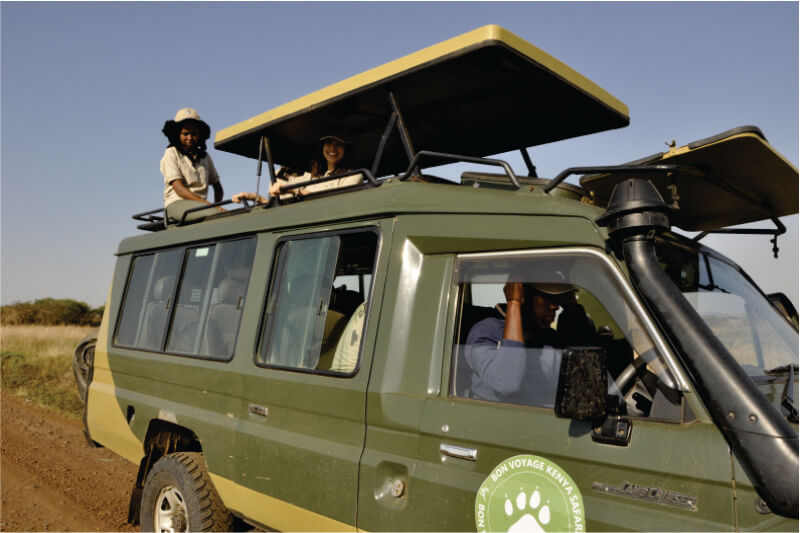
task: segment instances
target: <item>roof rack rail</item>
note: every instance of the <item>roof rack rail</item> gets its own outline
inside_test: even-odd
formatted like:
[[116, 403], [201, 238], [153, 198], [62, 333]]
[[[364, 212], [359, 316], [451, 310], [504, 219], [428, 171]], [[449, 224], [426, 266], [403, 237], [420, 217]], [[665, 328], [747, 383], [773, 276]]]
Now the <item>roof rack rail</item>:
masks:
[[[366, 183], [362, 180], [361, 184], [339, 189], [349, 190], [353, 188], [367, 186], [372, 187], [378, 187], [380, 184], [374, 176], [371, 170], [365, 168], [362, 168], [311, 179], [282, 186], [278, 189], [280, 193], [288, 192], [294, 189], [325, 182], [331, 181], [345, 177], [361, 174], [367, 179]], [[279, 197], [270, 197], [266, 203], [262, 204], [256, 204], [267, 208], [272, 206], [275, 198], [279, 204], [281, 201]], [[324, 192], [334, 192], [332, 190]]]
[[414, 155], [405, 173], [398, 178], [402, 181], [407, 179], [416, 172], [419, 160], [423, 158], [436, 158], [448, 160], [455, 162], [464, 162], [494, 166], [499, 166], [504, 169], [508, 178], [517, 189], [521, 188], [520, 182], [508, 163], [502, 160], [492, 159], [445, 153], [421, 150]]
[[[213, 203], [206, 205], [188, 209], [183, 213], [180, 219], [175, 225], [181, 226], [187, 223], [186, 219], [189, 214], [205, 210], [211, 208], [218, 207], [229, 204], [233, 203], [233, 199], [229, 199], [218, 202]], [[194, 220], [187, 222], [195, 222]], [[206, 217], [203, 217], [204, 220]]]
[[571, 174], [632, 174], [644, 172], [667, 173], [681, 173], [690, 175], [701, 176], [705, 173], [694, 167], [671, 164], [667, 165], [629, 165], [607, 166], [581, 167], [571, 167], [564, 170], [550, 181], [544, 188], [544, 192], [548, 193]]
[[[233, 203], [233, 199], [229, 199], [214, 203], [189, 209], [184, 212], [180, 220], [171, 219], [167, 219], [166, 215], [166, 211], [164, 207], [159, 208], [132, 215], [132, 219], [139, 221], [144, 223], [138, 225], [137, 229], [148, 231], [158, 231], [166, 229], [170, 224], [179, 226], [199, 221], [205, 219], [206, 217], [200, 219], [188, 221], [186, 219], [187, 215], [196, 212]], [[245, 200], [244, 205], [241, 209], [230, 211], [227, 213], [235, 213], [239, 211], [253, 209]]]
[[[166, 228], [165, 213], [165, 209], [163, 207], [132, 215], [132, 219], [143, 222], [145, 222], [137, 226], [137, 229], [140, 229], [150, 231], [156, 231]], [[156, 213], [161, 213], [161, 215], [156, 215]]]

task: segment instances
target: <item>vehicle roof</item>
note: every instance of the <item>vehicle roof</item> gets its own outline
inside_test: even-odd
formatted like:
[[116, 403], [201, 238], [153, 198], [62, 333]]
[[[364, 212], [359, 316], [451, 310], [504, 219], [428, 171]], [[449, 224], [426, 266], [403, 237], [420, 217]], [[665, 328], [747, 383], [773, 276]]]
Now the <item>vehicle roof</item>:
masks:
[[[214, 140], [217, 149], [253, 158], [258, 157], [260, 136], [268, 137], [274, 163], [300, 168], [306, 165], [321, 135], [337, 134], [349, 136], [355, 148], [353, 168], [371, 168], [375, 151], [392, 111], [389, 99], [390, 91], [395, 95], [415, 149], [481, 157], [625, 126], [629, 123], [628, 107], [592, 81], [526, 41], [499, 26], [488, 25], [366, 71], [219, 131]], [[397, 134], [389, 138], [377, 176], [398, 173], [409, 167], [408, 158]]]
[[[798, 213], [798, 170], [768, 143], [760, 129], [754, 126], [742, 126], [698, 141], [632, 162], [627, 165], [653, 165], [674, 164], [697, 169], [700, 173], [678, 173], [671, 175], [657, 173], [636, 175], [651, 180], [667, 203], [671, 203], [672, 193], [669, 187], [674, 184], [677, 189], [679, 210], [670, 216], [671, 224], [688, 231], [706, 231]], [[607, 202], [615, 185], [632, 176], [619, 174], [601, 174], [582, 177], [580, 181], [582, 186], [593, 194], [598, 204], [603, 205]]]
[[[444, 223], [449, 215], [460, 213], [475, 216], [483, 214], [508, 216], [525, 215], [580, 217], [590, 223], [602, 213], [603, 209], [577, 200], [576, 187], [560, 187], [546, 195], [541, 187], [525, 187], [519, 190], [507, 190], [490, 187], [477, 187], [454, 184], [414, 182], [389, 179], [377, 187], [347, 192], [334, 192], [287, 205], [266, 208], [257, 206], [247, 212], [243, 209], [209, 217], [201, 223], [182, 226], [171, 226], [167, 230], [142, 234], [124, 239], [120, 244], [117, 253], [122, 254], [136, 251], [210, 240], [228, 236], [266, 231], [283, 232], [310, 226], [317, 227], [357, 220], [371, 220], [405, 214], [428, 214], [441, 215]], [[498, 227], [496, 245], [502, 242], [503, 229]], [[589, 232], [596, 237], [605, 233], [603, 227]], [[465, 229], [464, 239], [470, 238]]]

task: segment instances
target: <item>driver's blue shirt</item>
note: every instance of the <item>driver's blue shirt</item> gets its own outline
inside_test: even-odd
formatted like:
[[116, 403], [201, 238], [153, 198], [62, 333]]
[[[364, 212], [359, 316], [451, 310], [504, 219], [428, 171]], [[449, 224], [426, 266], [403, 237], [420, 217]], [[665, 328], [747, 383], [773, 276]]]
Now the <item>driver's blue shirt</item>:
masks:
[[468, 334], [465, 357], [471, 373], [470, 397], [483, 400], [550, 407], [554, 405], [555, 390], [560, 369], [561, 351], [553, 347], [558, 344], [556, 332], [549, 328], [526, 332], [526, 337], [532, 340], [526, 343], [503, 338], [504, 320], [497, 318], [486, 318], [475, 325]]

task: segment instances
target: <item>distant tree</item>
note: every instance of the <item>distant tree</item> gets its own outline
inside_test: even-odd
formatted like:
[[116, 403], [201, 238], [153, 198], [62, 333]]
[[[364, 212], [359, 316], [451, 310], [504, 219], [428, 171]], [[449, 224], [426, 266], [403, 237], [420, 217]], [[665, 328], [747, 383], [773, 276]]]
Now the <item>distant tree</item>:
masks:
[[45, 298], [29, 302], [17, 302], [0, 307], [0, 323], [4, 325], [24, 325], [29, 324], [52, 325], [87, 325], [96, 326], [100, 324], [104, 306], [94, 309], [90, 308], [86, 303], [70, 299], [61, 299]]

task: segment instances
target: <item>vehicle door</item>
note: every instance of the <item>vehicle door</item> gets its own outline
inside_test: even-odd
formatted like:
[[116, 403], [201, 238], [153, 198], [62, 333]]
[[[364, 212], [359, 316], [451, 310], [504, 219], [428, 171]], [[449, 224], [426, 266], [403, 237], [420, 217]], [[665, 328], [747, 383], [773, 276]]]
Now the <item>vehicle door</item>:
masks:
[[[527, 252], [460, 255], [454, 264], [448, 322], [453, 325], [445, 351], [440, 394], [429, 397], [422, 416], [418, 455], [420, 463], [409, 481], [409, 496], [425, 507], [433, 518], [421, 528], [449, 530], [652, 530], [717, 530], [733, 528], [731, 458], [724, 440], [687, 384], [686, 379], [614, 263], [594, 249], [566, 248]], [[557, 418], [553, 408], [561, 358], [567, 346], [587, 344], [602, 347], [608, 358], [610, 406], [613, 414], [602, 424]], [[567, 337], [561, 345], [533, 347], [526, 337], [522, 358], [509, 354], [503, 335], [508, 307], [504, 287], [512, 281], [544, 288], [557, 286], [570, 288], [563, 295], [550, 328]], [[597, 337], [590, 339], [568, 338], [576, 329], [565, 322], [577, 309], [589, 316]], [[475, 356], [479, 338], [490, 339], [482, 356]]]
[[237, 437], [237, 470], [240, 477], [234, 481], [248, 489], [241, 493], [252, 501], [238, 511], [267, 526], [281, 530], [353, 530], [356, 522], [357, 469], [364, 442], [365, 394], [371, 361], [369, 347], [375, 331], [366, 327], [372, 308], [380, 301], [380, 278], [385, 259], [381, 244], [383, 225], [382, 221], [340, 230], [293, 232], [275, 240], [271, 270], [262, 274], [267, 277], [265, 303], [250, 371], [243, 377], [242, 394], [248, 409]]

